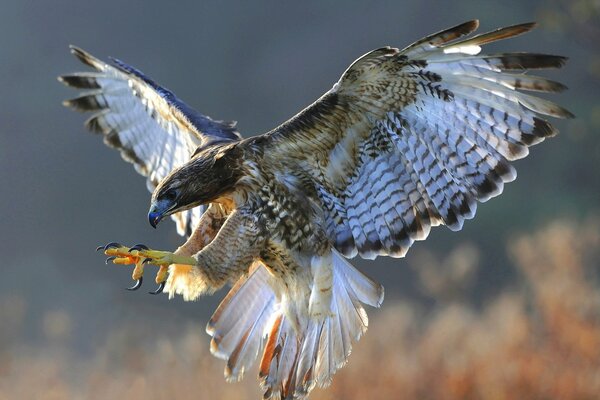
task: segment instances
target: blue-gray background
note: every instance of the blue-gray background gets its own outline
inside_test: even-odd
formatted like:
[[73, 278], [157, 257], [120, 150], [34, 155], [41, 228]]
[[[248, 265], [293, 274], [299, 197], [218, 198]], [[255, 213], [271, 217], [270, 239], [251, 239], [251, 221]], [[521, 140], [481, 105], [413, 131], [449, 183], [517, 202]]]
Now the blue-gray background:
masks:
[[[598, 210], [600, 195], [600, 104], [598, 100], [600, 72], [598, 2], [580, 1], [575, 8], [565, 1], [439, 2], [424, 1], [350, 2], [222, 2], [104, 1], [100, 2], [62, 1], [0, 1], [0, 232], [0, 302], [5, 301], [7, 308], [20, 307], [20, 316], [0, 322], [4, 352], [19, 346], [44, 345], [44, 316], [58, 312], [69, 316], [67, 346], [83, 357], [104, 341], [108, 330], [127, 319], [152, 327], [147, 336], [192, 320], [204, 323], [223, 293], [191, 303], [122, 290], [130, 282], [130, 268], [104, 265], [102, 257], [93, 251], [96, 246], [114, 240], [132, 244], [140, 241], [158, 249], [174, 249], [181, 241], [170, 222], [163, 223], [156, 232], [148, 225], [146, 215], [149, 197], [142, 178], [112, 150], [83, 128], [84, 117], [62, 107], [60, 102], [76, 93], [56, 82], [57, 75], [84, 69], [68, 52], [68, 44], [75, 44], [102, 58], [112, 55], [136, 66], [203, 113], [219, 119], [234, 119], [245, 136], [261, 133], [286, 120], [330, 88], [347, 66], [356, 58], [371, 49], [387, 45], [402, 47], [425, 35], [472, 18], [480, 18], [483, 30], [537, 19], [542, 26], [526, 36], [485, 47], [487, 51], [532, 51], [566, 55], [571, 57], [566, 69], [546, 75], [567, 84], [570, 90], [554, 98], [578, 116], [574, 121], [555, 121], [562, 134], [533, 149], [529, 158], [516, 163], [520, 178], [506, 187], [503, 196], [479, 207], [478, 216], [458, 234], [443, 228], [435, 229], [427, 242], [415, 245], [443, 255], [459, 243], [470, 241], [483, 251], [476, 283], [467, 295], [478, 305], [514, 279], [514, 273], [506, 261], [504, 242], [515, 232], [525, 230], [556, 217], [583, 218]], [[412, 251], [405, 260], [380, 259], [356, 264], [386, 285], [386, 303], [409, 295], [427, 303], [432, 301], [415, 288], [415, 271], [409, 267]]]

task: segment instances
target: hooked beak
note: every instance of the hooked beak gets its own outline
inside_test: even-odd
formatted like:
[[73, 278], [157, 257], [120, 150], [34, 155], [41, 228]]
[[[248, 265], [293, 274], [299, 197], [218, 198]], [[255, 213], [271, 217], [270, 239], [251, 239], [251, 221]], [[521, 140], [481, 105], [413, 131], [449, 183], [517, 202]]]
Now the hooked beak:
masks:
[[156, 202], [152, 202], [150, 209], [148, 213], [148, 218], [150, 225], [155, 229], [157, 225], [165, 216], [170, 215], [170, 211], [176, 207], [176, 203], [171, 202], [167, 200], [161, 200]]

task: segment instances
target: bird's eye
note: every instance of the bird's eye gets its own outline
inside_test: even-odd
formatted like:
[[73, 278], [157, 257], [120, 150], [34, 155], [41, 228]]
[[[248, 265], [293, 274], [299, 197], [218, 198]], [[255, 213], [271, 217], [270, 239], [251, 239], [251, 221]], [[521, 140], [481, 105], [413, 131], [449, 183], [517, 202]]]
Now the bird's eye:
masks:
[[176, 192], [174, 189], [171, 189], [166, 192], [165, 191], [164, 197], [168, 200], [173, 200], [177, 197]]

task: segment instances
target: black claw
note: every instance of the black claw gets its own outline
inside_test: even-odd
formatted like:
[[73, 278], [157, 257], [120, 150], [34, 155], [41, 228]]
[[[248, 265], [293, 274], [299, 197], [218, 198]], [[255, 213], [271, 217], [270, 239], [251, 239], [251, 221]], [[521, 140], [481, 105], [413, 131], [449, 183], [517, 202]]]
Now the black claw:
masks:
[[142, 244], [137, 244], [135, 245], [129, 249], [129, 253], [130, 252], [134, 250], [148, 250], [150, 249], [146, 246]]
[[101, 245], [102, 246], [98, 246], [96, 249], [96, 251], [98, 251], [103, 250], [105, 246]]
[[105, 261], [106, 262], [104, 263], [108, 265], [109, 262], [112, 261], [118, 257], [115, 256], [110, 256], [112, 257], [108, 257]]
[[119, 243], [115, 242], [111, 242], [111, 243], [106, 244], [103, 248], [105, 251], [111, 248], [117, 248], [123, 246]]
[[165, 286], [165, 282], [161, 282], [158, 287], [155, 291], [152, 291], [148, 292], [149, 294], [156, 295], [162, 293]]
[[142, 262], [142, 264], [145, 264], [150, 262], [151, 261], [153, 260], [150, 258], [145, 258]]
[[126, 290], [133, 291], [138, 290], [142, 285], [143, 281], [143, 277], [140, 277], [132, 287], [126, 288]]

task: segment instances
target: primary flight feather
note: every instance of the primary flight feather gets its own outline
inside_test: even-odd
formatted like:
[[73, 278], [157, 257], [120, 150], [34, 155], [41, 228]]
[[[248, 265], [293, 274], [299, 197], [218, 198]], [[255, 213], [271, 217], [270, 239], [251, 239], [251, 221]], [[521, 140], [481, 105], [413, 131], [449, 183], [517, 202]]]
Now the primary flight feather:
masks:
[[213, 354], [227, 361], [225, 372], [227, 380], [238, 380], [259, 357], [259, 376], [266, 398], [305, 398], [314, 386], [328, 386], [336, 370], [344, 365], [355, 341], [367, 330], [368, 320], [363, 305], [380, 306], [384, 289], [349, 264], [347, 257], [404, 256], [414, 241], [426, 239], [432, 226], [443, 225], [460, 231], [465, 219], [473, 218], [478, 204], [501, 193], [504, 185], [517, 177], [511, 161], [527, 156], [530, 147], [557, 133], [544, 117], [572, 118], [565, 108], [525, 92], [558, 92], [566, 88], [562, 84], [526, 73], [529, 69], [558, 68], [566, 62], [564, 57], [530, 53], [480, 54], [482, 45], [528, 32], [535, 24], [521, 24], [470, 37], [479, 22], [470, 21], [422, 39], [401, 50], [389, 47], [374, 50], [357, 59], [326, 94], [295, 116], [270, 132], [243, 140], [232, 123], [214, 120], [197, 112], [135, 68], [115, 59], [110, 65], [73, 46], [72, 53], [94, 70], [59, 77], [66, 84], [86, 91], [64, 105], [94, 113], [85, 125], [98, 132], [147, 178], [148, 188], [153, 192], [149, 218], [153, 227], [168, 214], [176, 220], [179, 233], [189, 238], [175, 253], [155, 251], [140, 245], [129, 248], [113, 242], [103, 248], [115, 263], [136, 265], [133, 276], [141, 282], [145, 261], [162, 266], [156, 280], [169, 294], [192, 300], [232, 283], [232, 288], [207, 325]]

